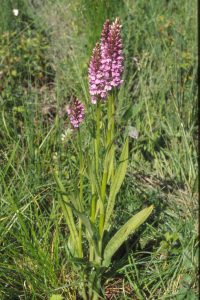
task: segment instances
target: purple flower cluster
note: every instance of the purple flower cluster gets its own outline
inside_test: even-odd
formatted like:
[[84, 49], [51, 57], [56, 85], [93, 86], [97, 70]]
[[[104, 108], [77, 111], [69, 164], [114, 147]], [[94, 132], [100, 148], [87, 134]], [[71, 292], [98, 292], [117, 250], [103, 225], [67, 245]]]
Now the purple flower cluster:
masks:
[[122, 82], [121, 78], [123, 70], [122, 40], [120, 31], [121, 27], [120, 22], [118, 18], [111, 24], [109, 20], [106, 20], [103, 26], [101, 37], [101, 44], [96, 44], [93, 53], [90, 63], [89, 68], [89, 80], [90, 94], [92, 97], [92, 103], [96, 103], [98, 98], [104, 100], [108, 96], [108, 92], [112, 90], [112, 88], [120, 86]]
[[78, 128], [80, 124], [84, 119], [85, 111], [84, 105], [75, 97], [74, 96], [70, 105], [67, 110], [68, 115], [70, 120], [71, 125], [75, 128]]
[[103, 98], [107, 95], [105, 95], [104, 86], [104, 81], [103, 74], [101, 70], [101, 55], [100, 44], [99, 46], [98, 42], [93, 50], [93, 54], [90, 62], [89, 71], [89, 87], [90, 95], [92, 96], [91, 99], [92, 103], [95, 104], [97, 100], [97, 96]]
[[[89, 89], [91, 97], [91, 100], [94, 105], [97, 101], [99, 99], [105, 100], [107, 97], [109, 92], [115, 87], [120, 86], [122, 82], [121, 78], [123, 70], [123, 57], [122, 50], [121, 27], [120, 22], [118, 18], [111, 24], [109, 20], [106, 20], [103, 26], [101, 37], [101, 42], [96, 44], [90, 61], [89, 68]], [[85, 113], [85, 109], [83, 104], [74, 96], [67, 110], [71, 125], [75, 128], [78, 128], [80, 124], [84, 119]]]

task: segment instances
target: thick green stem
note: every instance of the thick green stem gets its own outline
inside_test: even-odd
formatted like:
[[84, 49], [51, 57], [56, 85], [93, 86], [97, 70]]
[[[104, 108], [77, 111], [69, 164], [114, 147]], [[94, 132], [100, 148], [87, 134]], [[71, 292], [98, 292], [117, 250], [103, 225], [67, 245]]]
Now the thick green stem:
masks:
[[98, 300], [99, 298], [98, 294], [97, 293], [93, 293], [92, 300]]
[[[95, 220], [96, 206], [96, 198], [94, 194], [92, 195], [91, 204], [91, 212], [90, 219], [93, 224], [94, 224]], [[94, 249], [92, 243], [93, 242], [90, 242], [89, 247], [89, 260], [92, 261], [94, 260]], [[92, 186], [92, 193], [94, 193], [94, 189]]]
[[81, 138], [81, 134], [78, 128], [78, 135], [79, 151], [79, 159], [80, 165], [79, 174], [80, 178], [79, 185], [79, 196], [80, 210], [82, 210], [83, 206], [83, 170], [84, 166], [83, 159], [83, 154]]
[[96, 174], [98, 174], [99, 168], [99, 155], [100, 139], [100, 104], [98, 100], [96, 108], [96, 128], [95, 145], [95, 159], [96, 165], [95, 163], [96, 167]]
[[95, 221], [96, 207], [96, 199], [95, 195], [92, 195], [91, 206], [91, 217], [90, 218], [92, 223], [96, 222]]
[[[100, 122], [101, 112], [100, 107], [100, 103], [98, 100], [96, 108], [96, 127], [95, 144], [95, 167], [96, 175], [98, 178], [99, 172], [99, 157], [100, 139]], [[100, 236], [102, 235], [104, 219], [104, 209], [101, 205], [100, 209], [100, 213], [99, 230]], [[94, 202], [93, 204], [92, 211], [93, 211], [92, 216], [93, 214], [93, 219], [95, 219], [94, 215], [94, 211], [95, 211], [96, 214], [96, 206], [94, 210]]]
[[[113, 142], [114, 137], [115, 133], [115, 108], [114, 101], [114, 97], [112, 94], [111, 99], [112, 99], [111, 108], [111, 141]], [[113, 180], [114, 174], [114, 155], [113, 155], [111, 160], [110, 163], [110, 167], [112, 171], [111, 172], [111, 177]]]
[[79, 220], [79, 250], [80, 248], [81, 257], [83, 257], [82, 241], [82, 223], [80, 219]]
[[[114, 108], [114, 96], [110, 95], [108, 98], [107, 121], [107, 137], [106, 141], [107, 151], [113, 141], [114, 137]], [[112, 170], [111, 175], [112, 178], [114, 175], [114, 158], [111, 154], [111, 159], [110, 157], [106, 158], [103, 175], [101, 187], [101, 199], [103, 203], [104, 204], [106, 196], [106, 189], [107, 181], [109, 180], [108, 176], [109, 174], [109, 170]], [[103, 237], [104, 219], [105, 218], [104, 205], [100, 211], [99, 230], [100, 235], [101, 239]]]
[[[102, 206], [102, 210], [101, 208], [100, 212], [99, 227], [99, 231], [100, 237], [101, 239], [103, 235], [104, 221], [104, 217], [105, 217], [104, 213], [104, 209]], [[101, 244], [102, 244], [101, 240], [100, 238], [99, 244], [99, 251], [101, 255]]]
[[101, 189], [101, 195], [102, 201], [104, 204], [106, 193], [107, 178], [108, 173], [107, 166], [103, 167], [107, 169], [106, 170], [104, 169], [102, 182]]
[[81, 293], [80, 293], [84, 300], [88, 300], [87, 294], [86, 291], [86, 286], [85, 281], [86, 283], [86, 277], [85, 279], [86, 276], [83, 272], [83, 276], [82, 280], [83, 284], [81, 289]]
[[[115, 131], [115, 117], [114, 119], [115, 111], [114, 98], [114, 94], [111, 94], [108, 98], [108, 106], [107, 115], [108, 123], [107, 134], [107, 138], [106, 142], [107, 148], [113, 143]], [[109, 181], [110, 177], [113, 178], [114, 174], [114, 152], [112, 156], [111, 154], [111, 158], [108, 164], [107, 175], [107, 181]], [[110, 175], [109, 169], [110, 170], [112, 170]], [[113, 151], [115, 150], [113, 149], [112, 149]]]
[[[83, 209], [83, 166], [84, 168], [83, 161], [83, 154], [82, 149], [81, 134], [79, 128], [78, 131], [78, 135], [79, 153], [79, 161], [80, 165], [79, 170], [79, 199], [80, 211], [84, 210]], [[83, 253], [82, 246], [82, 223], [80, 219], [79, 220], [79, 249], [81, 249], [81, 253]]]
[[107, 136], [107, 140], [106, 144], [108, 147], [114, 137], [114, 117], [115, 111], [114, 100], [114, 96], [113, 94], [108, 97], [108, 104], [107, 117], [108, 121]]

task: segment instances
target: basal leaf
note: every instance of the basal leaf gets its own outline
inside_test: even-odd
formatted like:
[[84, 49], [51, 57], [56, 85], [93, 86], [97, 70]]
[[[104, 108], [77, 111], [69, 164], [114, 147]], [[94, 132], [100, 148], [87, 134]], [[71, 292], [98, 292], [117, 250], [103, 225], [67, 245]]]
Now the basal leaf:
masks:
[[153, 205], [149, 207], [144, 209], [129, 219], [118, 231], [111, 239], [106, 246], [104, 252], [104, 258], [103, 265], [107, 267], [110, 263], [111, 259], [114, 254], [128, 237], [131, 234], [142, 224], [143, 224], [148, 217], [151, 213], [153, 209]]

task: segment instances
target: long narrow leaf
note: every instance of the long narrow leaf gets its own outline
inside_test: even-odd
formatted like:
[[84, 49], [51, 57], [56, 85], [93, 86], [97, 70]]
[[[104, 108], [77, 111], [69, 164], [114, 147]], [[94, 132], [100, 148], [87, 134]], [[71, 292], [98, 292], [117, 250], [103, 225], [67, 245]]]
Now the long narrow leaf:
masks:
[[109, 181], [111, 174], [114, 173], [114, 164], [113, 166], [114, 158], [115, 148], [113, 142], [114, 144], [114, 139], [111, 144], [109, 146], [106, 153], [104, 161], [103, 175], [101, 187], [101, 193], [102, 201], [104, 202], [106, 194], [106, 188], [107, 184]]
[[115, 173], [113, 181], [111, 185], [111, 187], [107, 205], [105, 221], [104, 225], [104, 229], [105, 231], [108, 227], [110, 218], [112, 214], [114, 208], [116, 196], [119, 191], [122, 184], [125, 176], [128, 163], [128, 137], [125, 143], [121, 154], [120, 159], [119, 165]]
[[108, 176], [107, 181], [108, 183], [111, 177], [112, 173], [114, 173], [114, 167], [115, 151], [115, 147], [113, 144], [110, 150], [110, 154], [109, 159], [110, 159], [108, 171]]
[[88, 232], [90, 240], [92, 243], [97, 256], [99, 256], [99, 253], [97, 245], [95, 233], [95, 229], [94, 227], [87, 216], [83, 213], [78, 211], [72, 204], [66, 202], [67, 206], [71, 207], [73, 212], [78, 216], [86, 228]]
[[[55, 178], [58, 186], [63, 194], [61, 198], [60, 196], [61, 207], [66, 220], [67, 224], [69, 228], [72, 239], [73, 239], [74, 245], [77, 245], [78, 238], [79, 239], [77, 230], [75, 224], [71, 208], [65, 204], [69, 203], [69, 199], [68, 198], [65, 194], [65, 190], [63, 185], [61, 181], [55, 171], [54, 176]], [[81, 253], [78, 254], [81, 255]]]
[[114, 254], [128, 237], [131, 233], [132, 233], [142, 224], [143, 224], [148, 217], [151, 213], [153, 209], [153, 205], [149, 207], [144, 209], [129, 219], [118, 231], [111, 239], [106, 246], [105, 250], [104, 251], [104, 258], [103, 265], [107, 267], [110, 263], [111, 259]]

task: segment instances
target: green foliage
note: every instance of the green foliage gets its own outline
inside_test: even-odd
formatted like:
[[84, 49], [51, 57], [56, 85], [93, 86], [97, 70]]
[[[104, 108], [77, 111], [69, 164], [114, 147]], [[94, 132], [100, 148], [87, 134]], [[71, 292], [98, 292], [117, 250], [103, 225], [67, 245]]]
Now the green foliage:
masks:
[[108, 199], [108, 204], [106, 210], [106, 214], [104, 226], [104, 230], [107, 230], [110, 224], [110, 220], [114, 207], [116, 196], [119, 191], [122, 184], [123, 183], [127, 168], [128, 164], [128, 139], [127, 139], [124, 144], [121, 155], [119, 161], [119, 165], [116, 170], [113, 180], [112, 179], [111, 184], [110, 191]]
[[151, 213], [153, 209], [153, 206], [148, 207], [150, 208], [146, 208], [141, 211], [135, 215], [129, 220], [128, 220], [126, 224], [124, 224], [110, 240], [106, 246], [104, 252], [104, 260], [103, 265], [108, 266], [109, 266], [112, 257], [115, 253], [129, 236], [132, 233], [141, 225], [144, 223]]
[[[0, 34], [2, 34], [5, 32], [11, 32], [16, 31], [16, 26], [19, 30], [24, 28], [25, 23], [29, 18], [27, 12], [28, 8], [27, 1], [23, 0], [1, 0], [0, 20]], [[18, 14], [16, 17], [13, 12], [14, 8], [18, 10]]]
[[[73, 242], [74, 249], [76, 249], [75, 254], [76, 252], [76, 256], [79, 255], [81, 255], [80, 250], [77, 243], [78, 239], [78, 232], [77, 232], [73, 216], [71, 207], [67, 205], [69, 202], [69, 200], [67, 196], [65, 195], [61, 195], [60, 197], [61, 207], [66, 220], [66, 222], [69, 228], [70, 232], [71, 240], [72, 238]], [[55, 173], [54, 174], [56, 182], [60, 190], [60, 192], [64, 194], [65, 192], [65, 190], [62, 184], [55, 171]]]
[[1, 35], [0, 48], [0, 55], [2, 58], [0, 68], [1, 83], [0, 84], [0, 95], [5, 103], [13, 101], [13, 99], [21, 96], [30, 85], [40, 86], [44, 84], [49, 82], [52, 77], [52, 73], [50, 63], [47, 57], [48, 46], [48, 42], [46, 37], [42, 34], [34, 30], [28, 29], [20, 34], [16, 31], [14, 32], [5, 32]]
[[61, 300], [64, 298], [60, 295], [52, 295], [50, 298], [50, 300]]
[[[66, 299], [79, 299], [80, 282], [88, 281], [74, 274], [73, 264], [69, 257], [73, 250], [69, 251], [70, 240], [68, 230], [58, 202], [60, 191], [56, 191], [55, 182], [52, 172], [52, 165], [57, 164], [62, 172], [63, 183], [67, 188], [67, 194], [78, 195], [77, 162], [77, 153], [72, 132], [68, 135], [67, 121], [60, 113], [72, 92], [86, 103], [88, 113], [92, 117], [91, 111], [87, 105], [90, 101], [87, 90], [87, 70], [89, 58], [105, 18], [119, 16], [122, 21], [126, 61], [124, 73], [124, 82], [117, 99], [116, 132], [116, 153], [120, 155], [126, 127], [133, 126], [138, 132], [138, 139], [129, 138], [129, 165], [124, 182], [117, 196], [112, 216], [115, 221], [110, 233], [116, 232], [133, 214], [140, 207], [154, 205], [154, 210], [148, 220], [148, 226], [140, 227], [128, 241], [113, 256], [114, 266], [104, 276], [103, 287], [105, 294], [116, 299], [198, 299], [198, 260], [197, 167], [197, 93], [196, 78], [197, 74], [196, 11], [196, 1], [177, 0], [165, 1], [120, 1], [120, 8], [115, 1], [96, 1], [64, 0], [24, 1], [35, 5], [28, 8], [33, 17], [27, 28], [27, 10], [18, 6], [20, 20], [13, 16], [12, 9], [17, 6], [15, 1], [2, 0], [0, 14], [1, 50], [8, 59], [9, 75], [0, 80], [6, 86], [3, 107], [1, 105], [0, 132], [0, 199], [0, 298], [4, 300], [17, 298], [46, 300], [53, 295], [61, 295]], [[42, 50], [44, 60], [49, 58], [55, 71], [54, 84], [50, 90], [45, 84], [46, 70], [41, 80], [35, 65], [31, 66], [34, 76], [27, 71], [32, 62], [22, 58], [23, 63], [12, 61], [12, 57], [20, 58], [27, 53], [40, 63], [31, 51], [16, 50], [22, 36], [24, 40], [36, 38], [38, 47], [42, 49], [46, 42], [39, 38], [42, 31], [48, 37], [48, 52]], [[53, 103], [59, 111], [55, 118], [43, 115], [43, 110], [46, 104]], [[92, 120], [84, 128], [84, 136], [88, 137], [82, 147], [85, 155], [91, 140], [88, 131], [92, 129]], [[85, 176], [83, 182], [86, 204], [93, 200], [87, 192], [89, 179]], [[10, 72], [18, 66], [19, 77], [13, 77]], [[93, 266], [84, 265], [92, 274]], [[72, 178], [77, 178], [77, 185], [73, 183]], [[113, 284], [106, 280], [113, 277]], [[81, 267], [80, 260], [75, 266]], [[9, 107], [14, 107], [12, 114]], [[101, 126], [105, 123], [102, 117]]]

